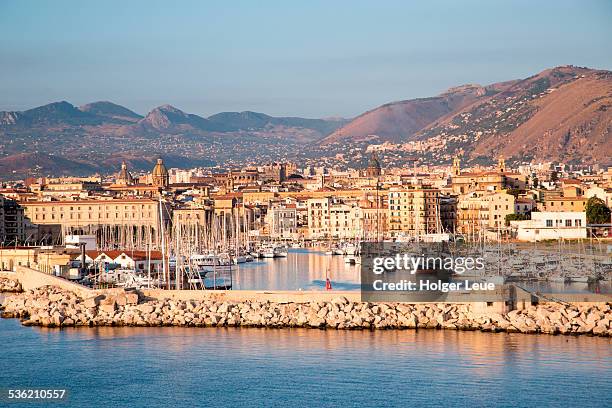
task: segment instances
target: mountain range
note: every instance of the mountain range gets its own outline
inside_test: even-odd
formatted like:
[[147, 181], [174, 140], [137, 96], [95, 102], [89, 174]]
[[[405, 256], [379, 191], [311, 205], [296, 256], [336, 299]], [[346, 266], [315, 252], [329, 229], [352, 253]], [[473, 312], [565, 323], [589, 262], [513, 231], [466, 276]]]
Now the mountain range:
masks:
[[135, 169], [147, 169], [158, 155], [162, 155], [180, 166], [236, 166], [246, 163], [254, 164], [275, 160], [295, 160], [334, 157], [337, 153], [371, 144], [396, 143], [401, 151], [410, 150], [425, 162], [446, 163], [455, 155], [462, 155], [466, 161], [487, 161], [500, 154], [513, 161], [557, 161], [611, 164], [612, 150], [612, 72], [572, 66], [563, 66], [545, 70], [528, 78], [496, 83], [484, 86], [472, 84], [455, 87], [437, 96], [392, 102], [366, 112], [352, 119], [309, 119], [297, 117], [275, 117], [255, 112], [223, 112], [207, 117], [184, 112], [170, 105], [157, 106], [144, 116], [111, 102], [96, 102], [77, 107], [65, 101], [52, 103], [24, 111], [0, 111], [0, 177], [22, 177], [27, 175], [108, 173], [116, 169], [122, 159]]
[[371, 143], [389, 142], [420, 145], [416, 152], [435, 162], [448, 161], [456, 154], [464, 156], [468, 161], [491, 159], [500, 154], [518, 161], [558, 161], [612, 164], [612, 72], [572, 66], [562, 66], [543, 71], [526, 79], [506, 81], [485, 86], [466, 85], [451, 89], [438, 96], [390, 103], [364, 113], [321, 140], [321, 144], [329, 148], [334, 144], [343, 144], [365, 140]]
[[65, 101], [60, 101], [24, 111], [0, 111], [0, 177], [8, 175], [20, 176], [54, 174], [88, 174], [95, 171], [106, 173], [116, 170], [118, 158], [126, 160], [129, 166], [137, 170], [149, 170], [149, 166], [157, 156], [183, 158], [177, 162], [176, 166], [209, 166], [221, 163], [239, 162], [258, 151], [264, 155], [266, 160], [273, 160], [285, 150], [315, 142], [345, 123], [345, 119], [310, 119], [295, 117], [275, 117], [255, 112], [223, 112], [207, 118], [184, 112], [170, 105], [164, 105], [154, 108], [145, 116], [108, 101], [96, 102], [77, 107]]

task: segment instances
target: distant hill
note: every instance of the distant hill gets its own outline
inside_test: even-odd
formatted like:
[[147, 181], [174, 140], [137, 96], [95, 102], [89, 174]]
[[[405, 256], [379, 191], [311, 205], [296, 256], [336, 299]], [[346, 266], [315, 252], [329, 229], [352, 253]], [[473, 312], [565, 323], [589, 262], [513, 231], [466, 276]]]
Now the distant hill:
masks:
[[438, 96], [390, 103], [364, 113], [320, 141], [321, 146], [342, 143], [351, 143], [368, 140], [372, 143], [386, 142], [407, 143], [419, 141], [426, 144], [421, 153], [431, 162], [449, 161], [455, 154], [462, 154], [467, 161], [489, 161], [499, 154], [517, 161], [558, 161], [612, 164], [612, 72], [571, 66], [563, 66], [545, 70], [524, 80], [513, 80], [485, 86], [467, 85], [451, 89]]
[[186, 113], [170, 105], [162, 105], [149, 112], [145, 117], [137, 123], [146, 128], [154, 129], [160, 131], [187, 131], [191, 130], [208, 131], [222, 131], [226, 130], [223, 126], [219, 126], [200, 116]]
[[65, 101], [52, 103], [21, 112], [0, 112], [0, 122], [0, 126], [15, 126], [19, 127], [42, 126], [70, 126], [93, 125], [100, 124], [104, 122], [103, 118], [91, 113], [82, 111]]
[[96, 172], [96, 166], [89, 164], [67, 159], [63, 157], [41, 153], [20, 153], [0, 158], [0, 175], [3, 175], [5, 179], [12, 178], [23, 178], [32, 175], [45, 175], [50, 174], [59, 176], [72, 174], [77, 175], [87, 175]]
[[112, 120], [122, 120], [128, 122], [135, 122], [143, 118], [142, 116], [122, 106], [106, 101], [100, 101], [80, 106], [78, 109], [82, 111], [102, 117], [108, 118]]
[[447, 163], [456, 155], [462, 155], [466, 162], [490, 162], [499, 154], [514, 162], [561, 161], [572, 163], [612, 164], [612, 72], [572, 66], [563, 66], [545, 70], [531, 77], [483, 86], [470, 84], [456, 87], [436, 96], [389, 103], [368, 111], [351, 120], [290, 117], [275, 117], [255, 112], [223, 112], [207, 117], [187, 113], [170, 105], [161, 105], [142, 116], [122, 106], [107, 101], [90, 103], [77, 108], [65, 100], [23, 111], [0, 111], [0, 179], [16, 174], [53, 174], [86, 173], [90, 171], [110, 172], [119, 166], [119, 157], [130, 156], [135, 168], [147, 167], [150, 160], [160, 155], [176, 160], [176, 166], [223, 164], [230, 166], [253, 165], [276, 160], [305, 160], [342, 157], [356, 157], [367, 144], [389, 142], [401, 145], [396, 162], [402, 164], [403, 151], [428, 163]]
[[274, 117], [261, 113], [247, 111], [242, 112], [225, 112], [213, 115], [208, 118], [209, 121], [216, 123], [230, 130], [261, 130], [267, 127], [280, 126], [296, 128], [302, 128], [314, 130], [325, 136], [348, 121], [344, 119], [310, 119], [295, 117]]
[[409, 139], [426, 141], [436, 138], [445, 144], [442, 150], [448, 156], [458, 151], [463, 152], [467, 159], [491, 158], [501, 154], [518, 161], [545, 160], [610, 164], [612, 155], [612, 72], [569, 66], [564, 66], [546, 70], [536, 75], [514, 83], [505, 90], [482, 99], [429, 126]]
[[360, 115], [347, 124], [336, 130], [319, 143], [323, 145], [344, 140], [357, 141], [368, 138], [375, 137], [384, 141], [399, 141], [404, 140], [426, 127], [436, 120], [460, 109], [497, 90], [493, 87], [486, 88], [476, 85], [465, 85], [447, 91], [439, 96], [394, 102], [383, 105]]
[[108, 165], [119, 155], [130, 155], [134, 157], [134, 167], [147, 166], [148, 161], [162, 154], [170, 166], [203, 166], [252, 156], [260, 150], [268, 160], [275, 160], [278, 153], [284, 151], [300, 151], [304, 145], [316, 142], [345, 122], [340, 119], [316, 119], [276, 117], [254, 112], [229, 112], [217, 114], [208, 118], [188, 113], [170, 105], [164, 105], [154, 108], [144, 117], [122, 106], [106, 101], [94, 102], [78, 108], [67, 102], [61, 101], [24, 111], [12, 111], [0, 112], [0, 157], [3, 161], [1, 178], [23, 173], [28, 167], [36, 174], [86, 173], [91, 170], [106, 172], [114, 170]]
[[28, 127], [61, 126], [65, 128], [83, 126], [134, 125], [138, 127], [128, 126], [121, 134], [127, 134], [138, 129], [153, 130], [163, 132], [183, 132], [188, 131], [219, 132], [224, 133], [241, 131], [264, 130], [278, 126], [287, 128], [304, 129], [317, 132], [321, 138], [347, 122], [343, 119], [313, 119], [294, 117], [275, 117], [260, 113], [247, 111], [243, 112], [224, 112], [213, 115], [208, 118], [188, 113], [168, 104], [154, 108], [144, 117], [122, 106], [106, 101], [93, 102], [77, 108], [66, 101], [52, 103], [24, 111], [0, 111], [0, 130], [9, 131], [14, 129]]

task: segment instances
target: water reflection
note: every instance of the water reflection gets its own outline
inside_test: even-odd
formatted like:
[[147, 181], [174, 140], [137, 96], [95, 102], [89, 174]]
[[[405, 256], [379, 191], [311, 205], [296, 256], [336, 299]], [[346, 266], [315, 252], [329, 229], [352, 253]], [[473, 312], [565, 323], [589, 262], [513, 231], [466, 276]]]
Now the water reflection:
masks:
[[[360, 265], [349, 264], [345, 263], [343, 257], [327, 255], [323, 251], [300, 249], [290, 249], [287, 258], [264, 259], [239, 265], [234, 276], [234, 288], [250, 290], [320, 290], [325, 288], [326, 270], [332, 282], [333, 290], [360, 290]], [[539, 291], [545, 293], [612, 293], [612, 286], [611, 282], [586, 283], [524, 282], [519, 285], [529, 290]]]
[[574, 336], [528, 335], [503, 333], [485, 333], [474, 331], [428, 330], [355, 330], [343, 331], [333, 330], [242, 328], [118, 327], [68, 328], [62, 329], [35, 327], [25, 328], [21, 330], [33, 331], [41, 340], [53, 342], [58, 341], [97, 342], [112, 341], [115, 347], [130, 347], [136, 344], [148, 345], [174, 352], [186, 352], [198, 350], [203, 353], [230, 351], [235, 357], [252, 356], [255, 351], [264, 353], [269, 352], [282, 356], [292, 356], [297, 352], [320, 349], [325, 353], [338, 353], [347, 352], [365, 355], [375, 353], [380, 357], [391, 358], [398, 353], [402, 355], [416, 353], [434, 360], [453, 356], [461, 358], [464, 363], [474, 366], [487, 366], [487, 370], [496, 365], [504, 365], [519, 358], [528, 361], [544, 360], [551, 364], [562, 364], [566, 359], [583, 362], [602, 368], [612, 369], [612, 356], [611, 339], [598, 337]]
[[297, 249], [290, 249], [287, 258], [264, 259], [240, 265], [235, 275], [234, 284], [236, 289], [266, 290], [299, 290], [324, 289], [327, 272], [334, 289], [343, 290], [358, 290], [360, 281], [360, 266], [345, 263], [343, 257], [326, 255], [321, 251]]
[[[71, 404], [75, 406], [280, 406], [471, 406], [497, 405], [516, 406], [555, 405], [571, 406], [585, 403], [591, 406], [605, 406], [612, 389], [609, 377], [612, 367], [611, 339], [580, 336], [529, 335], [432, 330], [380, 331], [348, 331], [292, 329], [222, 328], [153, 328], [117, 327], [50, 329], [21, 326], [16, 319], [0, 320], [0, 338], [4, 352], [2, 382], [5, 387], [30, 385], [40, 387], [62, 385], [69, 388]], [[146, 388], [155, 391], [143, 393]]]

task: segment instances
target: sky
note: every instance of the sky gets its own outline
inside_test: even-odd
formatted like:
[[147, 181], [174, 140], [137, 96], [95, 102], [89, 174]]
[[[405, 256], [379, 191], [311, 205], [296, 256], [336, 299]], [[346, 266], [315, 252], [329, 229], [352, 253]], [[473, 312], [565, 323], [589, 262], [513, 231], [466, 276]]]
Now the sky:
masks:
[[328, 1], [111, 1], [42, 1], [0, 0], [0, 110], [23, 110], [62, 99], [78, 105], [105, 99], [144, 114], [158, 105], [169, 104], [188, 112], [206, 116], [219, 112], [251, 110], [279, 116], [326, 117], [351, 117], [388, 102], [436, 95], [453, 86], [468, 83], [485, 84], [530, 76], [549, 67], [568, 64], [612, 70], [612, 0], [561, 1]]

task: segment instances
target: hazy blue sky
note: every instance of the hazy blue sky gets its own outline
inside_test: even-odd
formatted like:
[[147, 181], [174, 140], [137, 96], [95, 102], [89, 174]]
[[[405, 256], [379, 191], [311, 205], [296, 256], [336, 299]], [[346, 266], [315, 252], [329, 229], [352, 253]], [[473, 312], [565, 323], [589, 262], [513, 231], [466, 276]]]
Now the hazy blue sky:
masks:
[[19, 110], [63, 99], [77, 105], [98, 100], [110, 100], [142, 113], [165, 102], [192, 113], [208, 115], [221, 111], [252, 110], [276, 115], [323, 116], [351, 116], [390, 101], [435, 95], [449, 87], [465, 83], [486, 83], [525, 77], [552, 66], [571, 64], [612, 70], [612, 1], [424, 1], [418, 4], [406, 1], [192, 1], [44, 1], [0, 0], [0, 110]]

